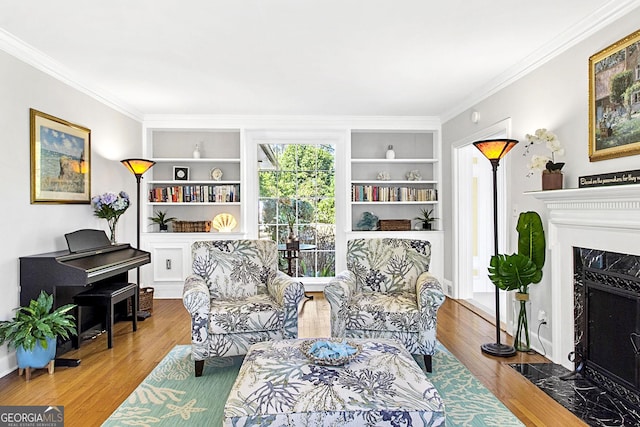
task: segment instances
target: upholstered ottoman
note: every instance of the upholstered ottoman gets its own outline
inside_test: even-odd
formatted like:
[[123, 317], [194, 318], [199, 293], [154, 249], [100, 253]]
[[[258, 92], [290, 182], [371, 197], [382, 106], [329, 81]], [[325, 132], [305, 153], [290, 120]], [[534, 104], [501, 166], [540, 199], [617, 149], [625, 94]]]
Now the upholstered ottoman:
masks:
[[337, 367], [315, 365], [301, 352], [300, 347], [304, 339], [256, 343], [250, 348], [226, 403], [224, 411], [224, 426], [360, 426], [395, 426], [399, 425], [428, 426], [444, 425], [445, 415], [444, 403], [437, 391], [413, 358], [401, 344], [393, 340], [375, 339], [349, 339], [362, 347], [361, 353], [347, 364]]

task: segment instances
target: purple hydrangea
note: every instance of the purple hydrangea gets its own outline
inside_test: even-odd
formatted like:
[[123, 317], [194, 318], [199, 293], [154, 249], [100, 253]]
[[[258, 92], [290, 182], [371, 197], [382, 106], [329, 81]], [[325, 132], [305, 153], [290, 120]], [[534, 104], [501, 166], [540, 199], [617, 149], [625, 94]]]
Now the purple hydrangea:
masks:
[[122, 191], [117, 194], [112, 192], [108, 192], [101, 195], [92, 197], [91, 201], [94, 211], [95, 216], [109, 220], [118, 218], [126, 211], [130, 204], [130, 199], [127, 193]]

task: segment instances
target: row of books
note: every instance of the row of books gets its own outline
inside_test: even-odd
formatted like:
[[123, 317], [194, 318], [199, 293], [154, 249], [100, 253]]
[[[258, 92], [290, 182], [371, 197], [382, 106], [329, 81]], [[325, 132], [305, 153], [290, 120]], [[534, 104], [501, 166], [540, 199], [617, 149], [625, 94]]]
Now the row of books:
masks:
[[179, 186], [155, 187], [149, 191], [149, 202], [182, 203], [202, 203], [209, 202], [216, 203], [239, 202], [240, 198], [239, 185], [185, 185]]
[[352, 201], [357, 202], [370, 202], [375, 201], [388, 202], [399, 201], [397, 202], [412, 201], [437, 201], [437, 190], [430, 188], [396, 187], [368, 185], [352, 185]]

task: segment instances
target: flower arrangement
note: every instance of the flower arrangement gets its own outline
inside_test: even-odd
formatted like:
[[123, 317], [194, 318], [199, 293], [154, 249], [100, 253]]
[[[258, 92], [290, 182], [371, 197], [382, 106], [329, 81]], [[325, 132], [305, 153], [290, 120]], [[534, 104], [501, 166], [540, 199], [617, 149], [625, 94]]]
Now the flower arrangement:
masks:
[[110, 239], [113, 244], [116, 244], [115, 235], [116, 224], [119, 218], [128, 208], [130, 204], [130, 199], [127, 193], [122, 191], [117, 194], [110, 192], [105, 193], [101, 195], [92, 197], [91, 202], [94, 209], [94, 214], [96, 217], [106, 219], [108, 223], [110, 231]]
[[555, 155], [561, 156], [564, 155], [564, 150], [557, 136], [552, 132], [544, 128], [541, 128], [536, 130], [534, 134], [526, 134], [525, 138], [527, 142], [525, 146], [525, 151], [523, 155], [528, 155], [531, 147], [534, 145], [538, 145], [544, 142], [551, 153], [551, 157], [538, 155], [533, 155], [529, 164], [528, 163], [529, 172], [527, 176], [533, 175], [534, 171], [542, 171], [546, 170], [552, 173], [559, 173], [564, 165], [564, 163], [556, 163]]

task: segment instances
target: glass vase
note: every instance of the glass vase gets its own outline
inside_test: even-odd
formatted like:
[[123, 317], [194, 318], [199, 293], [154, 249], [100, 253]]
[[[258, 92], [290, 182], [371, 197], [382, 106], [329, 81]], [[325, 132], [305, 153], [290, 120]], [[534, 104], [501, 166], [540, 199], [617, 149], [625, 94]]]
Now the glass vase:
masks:
[[116, 227], [118, 219], [119, 218], [112, 218], [107, 220], [110, 232], [110, 241], [112, 245], [113, 245], [117, 244], [116, 237]]
[[530, 350], [530, 337], [529, 333], [527, 312], [530, 304], [528, 293], [515, 293], [516, 304], [513, 305], [516, 312], [516, 330], [514, 336], [514, 346], [517, 351], [525, 352]]

